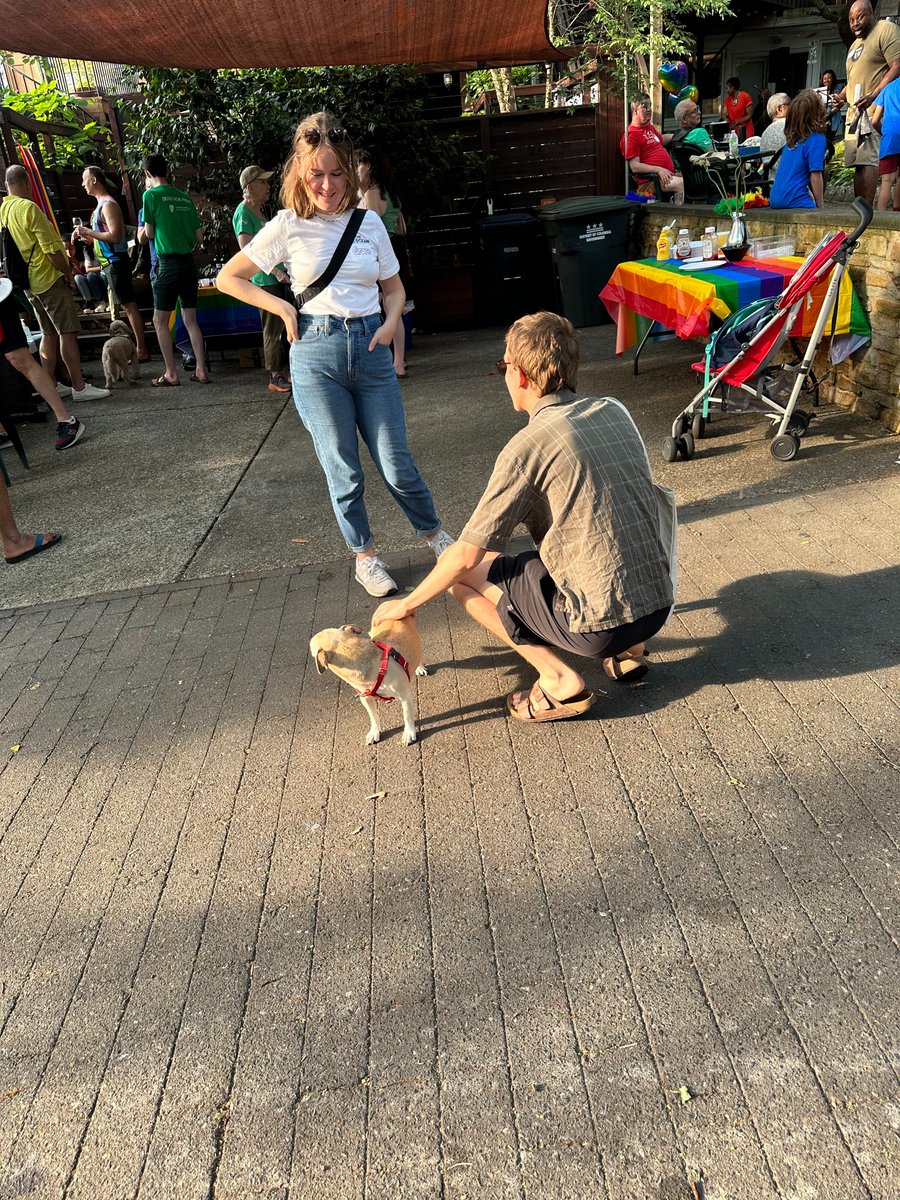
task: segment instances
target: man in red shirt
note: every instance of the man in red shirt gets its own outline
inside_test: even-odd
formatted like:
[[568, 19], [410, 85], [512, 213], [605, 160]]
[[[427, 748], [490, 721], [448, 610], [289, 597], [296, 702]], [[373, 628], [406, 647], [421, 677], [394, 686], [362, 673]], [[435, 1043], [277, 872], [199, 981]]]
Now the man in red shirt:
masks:
[[683, 201], [684, 188], [682, 176], [675, 171], [674, 162], [664, 146], [673, 139], [673, 134], [659, 134], [651, 122], [651, 103], [647, 95], [640, 95], [631, 102], [631, 123], [620, 141], [620, 148], [634, 176], [657, 176], [663, 191], [673, 193], [677, 204]]

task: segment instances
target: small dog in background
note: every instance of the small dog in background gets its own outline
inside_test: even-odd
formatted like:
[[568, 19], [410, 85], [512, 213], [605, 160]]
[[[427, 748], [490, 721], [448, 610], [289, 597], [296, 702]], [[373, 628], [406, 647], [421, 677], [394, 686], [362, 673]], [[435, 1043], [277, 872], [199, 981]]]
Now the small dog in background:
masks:
[[[407, 746], [415, 742], [417, 736], [413, 695], [412, 672], [420, 676], [429, 674], [422, 664], [422, 645], [413, 616], [398, 621], [387, 622], [374, 627], [367, 636], [360, 627], [349, 625], [321, 630], [310, 640], [310, 652], [315, 659], [319, 675], [328, 669], [355, 688], [371, 720], [365, 744], [374, 744], [380, 740], [379, 697], [400, 700], [404, 719], [402, 742]], [[375, 643], [380, 642], [395, 653], [388, 653]], [[398, 659], [405, 660], [406, 668]]]
[[111, 388], [115, 383], [124, 382], [133, 384], [137, 381], [139, 370], [137, 348], [133, 340], [130, 327], [122, 320], [115, 320], [110, 323], [110, 336], [103, 346], [101, 355], [106, 387]]

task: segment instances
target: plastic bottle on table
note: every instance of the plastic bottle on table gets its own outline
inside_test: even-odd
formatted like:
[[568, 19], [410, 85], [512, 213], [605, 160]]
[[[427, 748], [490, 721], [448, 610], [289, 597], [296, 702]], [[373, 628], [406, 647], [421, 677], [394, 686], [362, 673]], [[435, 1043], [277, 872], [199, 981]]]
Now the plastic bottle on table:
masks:
[[685, 228], [679, 230], [676, 245], [676, 257], [680, 260], [685, 260], [691, 258], [691, 242], [689, 230]]
[[671, 256], [671, 230], [667, 227], [663, 227], [657, 240], [657, 261], [668, 261]]
[[715, 227], [710, 226], [705, 229], [701, 242], [701, 250], [702, 258], [706, 261], [710, 261], [718, 258], [718, 240]]
[[733, 158], [738, 158], [738, 148], [739, 144], [737, 132], [732, 129], [729, 133], [727, 141], [728, 141], [728, 155]]

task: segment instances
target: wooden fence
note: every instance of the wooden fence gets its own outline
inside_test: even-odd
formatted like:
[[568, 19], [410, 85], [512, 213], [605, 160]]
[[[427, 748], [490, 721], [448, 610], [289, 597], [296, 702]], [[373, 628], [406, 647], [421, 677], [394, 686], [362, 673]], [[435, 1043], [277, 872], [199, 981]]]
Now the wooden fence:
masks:
[[489, 212], [536, 212], [546, 203], [584, 195], [622, 195], [624, 188], [624, 169], [618, 143], [625, 126], [621, 96], [608, 93], [596, 105], [434, 121], [431, 129], [460, 136], [463, 148], [479, 163], [480, 173], [459, 178], [455, 192], [448, 194], [446, 210], [418, 220], [413, 212], [409, 242], [413, 261], [418, 325], [429, 329], [464, 327], [475, 322], [474, 290], [477, 285], [479, 222]]

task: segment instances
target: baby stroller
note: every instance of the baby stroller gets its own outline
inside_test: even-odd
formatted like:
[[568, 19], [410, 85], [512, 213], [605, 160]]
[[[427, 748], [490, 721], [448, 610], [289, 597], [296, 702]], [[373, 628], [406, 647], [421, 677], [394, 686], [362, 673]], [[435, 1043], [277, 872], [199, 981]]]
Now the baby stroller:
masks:
[[[843, 231], [824, 236], [777, 298], [757, 301], [730, 315], [710, 338], [703, 360], [692, 367], [705, 375], [703, 388], [673, 421], [672, 435], [664, 440], [662, 452], [666, 462], [693, 457], [697, 440], [703, 437], [711, 409], [760, 412], [772, 422], [771, 454], [781, 462], [795, 458], [813, 415], [796, 406], [801, 395], [817, 405], [819, 385], [811, 368], [826, 326], [833, 313], [849, 260], [872, 217], [872, 207], [859, 197], [852, 202], [860, 222], [850, 235]], [[773, 357], [784, 344], [809, 293], [829, 272], [833, 273], [806, 351], [799, 362], [772, 364]]]

